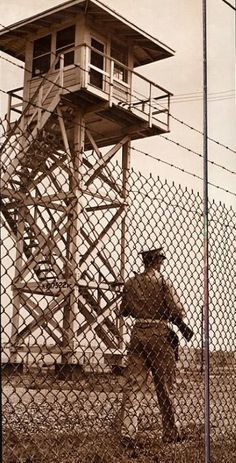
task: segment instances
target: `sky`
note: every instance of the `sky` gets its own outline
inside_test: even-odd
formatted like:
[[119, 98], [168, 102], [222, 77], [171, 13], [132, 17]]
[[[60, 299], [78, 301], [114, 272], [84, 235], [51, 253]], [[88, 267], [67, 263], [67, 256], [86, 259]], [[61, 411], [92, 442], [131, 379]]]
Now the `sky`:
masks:
[[[137, 71], [175, 94], [171, 104], [171, 114], [192, 127], [202, 131], [203, 127], [202, 82], [203, 69], [202, 48], [202, 0], [145, 0], [103, 0], [106, 4], [131, 21], [175, 50], [175, 56], [167, 59], [138, 68]], [[236, 116], [235, 93], [235, 20], [234, 11], [221, 0], [207, 0], [208, 63], [208, 136], [226, 146], [236, 151], [236, 133], [235, 126]], [[151, 154], [161, 160], [174, 165], [201, 177], [203, 173], [203, 165], [201, 157], [159, 136], [133, 142], [132, 146]], [[212, 162], [219, 164], [231, 171], [236, 171], [236, 154], [210, 140], [208, 144], [209, 170], [209, 182], [235, 193], [235, 175], [222, 168], [215, 166]], [[151, 171], [155, 175], [201, 192], [204, 190], [202, 181], [167, 165], [132, 150], [132, 167], [147, 176]], [[1, 24], [6, 26], [63, 2], [56, 0], [2, 0], [0, 6]], [[200, 134], [188, 128], [171, 117], [168, 138], [200, 154], [203, 152], [203, 140]], [[0, 63], [1, 69], [0, 88], [7, 90], [21, 86], [24, 73], [1, 59]], [[225, 192], [209, 185], [209, 198], [219, 200], [228, 205], [236, 206], [236, 196]], [[6, 113], [6, 99], [1, 93], [1, 117]], [[235, 0], [231, 0], [232, 6]], [[2, 53], [2, 57], [8, 57]]]

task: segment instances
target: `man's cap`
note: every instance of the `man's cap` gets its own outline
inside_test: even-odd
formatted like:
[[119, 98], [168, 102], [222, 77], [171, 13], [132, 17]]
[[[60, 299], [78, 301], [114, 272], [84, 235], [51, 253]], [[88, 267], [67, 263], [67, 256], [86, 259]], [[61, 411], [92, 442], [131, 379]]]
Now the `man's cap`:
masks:
[[141, 252], [141, 253], [144, 264], [147, 265], [152, 263], [159, 259], [162, 260], [166, 259], [166, 257], [163, 253], [163, 247], [155, 249], [144, 251]]

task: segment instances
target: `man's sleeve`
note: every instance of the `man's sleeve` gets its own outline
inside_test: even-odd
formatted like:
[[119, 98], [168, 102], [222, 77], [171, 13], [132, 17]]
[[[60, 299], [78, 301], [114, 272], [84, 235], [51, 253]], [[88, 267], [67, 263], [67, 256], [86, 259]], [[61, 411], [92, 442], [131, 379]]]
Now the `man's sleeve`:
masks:
[[184, 309], [180, 301], [180, 299], [177, 293], [174, 289], [172, 285], [167, 281], [166, 280], [164, 284], [165, 296], [165, 304], [167, 313], [165, 314], [169, 317], [178, 317], [182, 319], [183, 319], [186, 314]]
[[127, 284], [125, 284], [122, 295], [122, 298], [119, 310], [119, 315], [125, 317], [130, 316], [131, 310], [129, 306], [130, 306], [128, 299], [128, 289]]

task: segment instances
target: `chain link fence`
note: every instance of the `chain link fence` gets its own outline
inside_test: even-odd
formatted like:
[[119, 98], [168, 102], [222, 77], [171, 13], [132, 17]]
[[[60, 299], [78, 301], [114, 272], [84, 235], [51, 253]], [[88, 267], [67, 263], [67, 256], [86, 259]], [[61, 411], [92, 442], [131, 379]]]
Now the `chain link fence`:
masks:
[[[75, 179], [72, 175], [68, 158], [56, 141], [44, 135], [33, 142], [25, 159], [17, 156], [22, 151], [11, 139], [11, 155], [6, 142], [5, 149], [5, 183], [2, 190], [2, 361], [3, 462], [8, 463], [73, 463], [164, 462], [199, 463], [204, 461], [204, 369], [203, 346], [203, 226], [202, 196], [192, 191], [151, 176], [147, 178], [131, 169], [124, 189], [127, 172], [117, 161], [96, 170], [98, 160], [96, 151], [83, 153], [81, 181], [83, 185], [74, 195]], [[236, 459], [235, 368], [235, 312], [234, 273], [235, 212], [223, 204], [213, 202], [209, 205], [210, 313], [210, 391], [212, 462], [232, 462]], [[137, 316], [120, 311], [124, 282], [144, 272], [141, 251], [161, 248], [166, 256], [161, 273], [175, 304], [186, 311], [184, 321], [193, 332], [193, 337], [188, 342], [170, 317], [139, 315], [142, 326], [137, 328]], [[163, 438], [163, 432], [168, 426], [177, 431], [173, 439]], [[141, 339], [132, 340], [138, 328], [142, 330]], [[175, 350], [168, 337], [170, 331], [175, 341]], [[176, 334], [179, 339], [177, 360]], [[150, 308], [146, 299], [142, 307]]]

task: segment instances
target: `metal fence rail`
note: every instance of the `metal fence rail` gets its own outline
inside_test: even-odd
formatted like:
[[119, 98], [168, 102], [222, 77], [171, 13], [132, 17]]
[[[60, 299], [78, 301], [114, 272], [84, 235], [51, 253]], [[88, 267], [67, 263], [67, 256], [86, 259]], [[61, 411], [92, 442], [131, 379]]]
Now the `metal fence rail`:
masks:
[[[204, 365], [202, 353], [203, 269], [203, 216], [201, 195], [154, 177], [146, 178], [138, 172], [130, 171], [127, 191], [121, 193], [124, 173], [118, 163], [114, 162], [108, 176], [107, 165], [93, 183], [93, 200], [86, 189], [81, 190], [81, 209], [75, 211], [68, 186], [69, 164], [62, 166], [59, 161], [54, 169], [52, 158], [62, 156], [59, 146], [51, 156], [50, 143], [56, 142], [47, 140], [47, 149], [52, 162], [45, 164], [45, 155], [40, 159], [38, 146], [34, 145], [37, 174], [26, 164], [2, 188], [2, 367], [4, 443], [3, 456], [4, 463], [59, 463], [163, 462], [199, 463], [204, 461]], [[233, 462], [236, 457], [235, 372], [235, 317], [234, 266], [235, 212], [223, 204], [212, 202], [209, 206], [210, 328], [210, 390], [212, 461]], [[148, 376], [143, 379], [141, 389], [136, 387], [137, 364], [129, 364], [130, 336], [134, 329], [135, 318], [119, 313], [124, 281], [144, 271], [140, 251], [163, 247], [166, 257], [162, 272], [164, 281], [168, 281], [186, 312], [184, 320], [195, 334], [188, 343], [174, 325], [170, 325], [179, 336], [180, 343], [172, 391], [168, 392], [174, 412], [175, 425], [184, 439], [182, 443], [163, 441], [163, 404], [157, 396], [158, 381], [164, 384], [164, 393], [169, 385], [169, 347], [150, 353], [150, 359], [159, 358], [159, 372], [155, 381], [155, 370], [151, 360], [146, 362]], [[131, 446], [125, 446], [121, 436], [124, 423], [124, 395], [131, 393], [133, 388], [132, 424], [137, 427]], [[91, 151], [84, 166], [84, 175], [97, 163], [95, 151]], [[78, 229], [70, 230], [69, 214], [79, 213]], [[69, 275], [73, 265], [79, 273], [77, 282]], [[152, 334], [146, 330], [144, 349], [149, 345]], [[70, 240], [79, 247], [79, 262], [74, 245], [71, 253]], [[105, 175], [108, 180], [106, 192], [101, 184]], [[48, 206], [45, 192], [51, 199], [53, 206]], [[144, 354], [139, 350], [135, 355], [142, 360]], [[109, 196], [112, 201], [108, 208]]]

